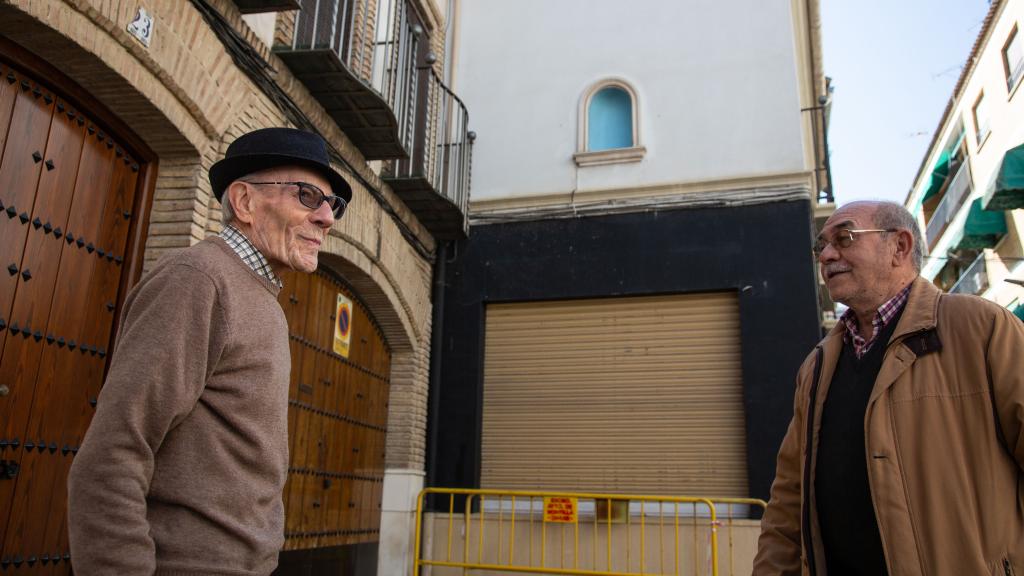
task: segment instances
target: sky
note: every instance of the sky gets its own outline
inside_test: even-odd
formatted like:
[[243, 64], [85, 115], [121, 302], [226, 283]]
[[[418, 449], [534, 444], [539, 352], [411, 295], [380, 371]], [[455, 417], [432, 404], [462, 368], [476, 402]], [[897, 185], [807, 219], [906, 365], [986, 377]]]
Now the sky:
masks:
[[831, 78], [834, 90], [828, 138], [831, 155], [833, 187], [837, 204], [863, 199], [886, 199], [903, 203], [911, 186], [989, 8], [987, 0], [820, 0], [822, 13], [822, 38], [825, 74]]

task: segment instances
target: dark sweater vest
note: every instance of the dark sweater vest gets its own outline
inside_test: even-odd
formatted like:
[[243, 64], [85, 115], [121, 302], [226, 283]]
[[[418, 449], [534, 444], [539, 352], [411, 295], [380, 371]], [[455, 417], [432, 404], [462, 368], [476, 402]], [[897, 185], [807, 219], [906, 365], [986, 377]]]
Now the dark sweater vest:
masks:
[[815, 496], [823, 547], [829, 576], [864, 575], [876, 576], [888, 574], [867, 475], [864, 421], [868, 401], [883, 360], [888, 343], [902, 314], [902, 309], [882, 330], [868, 352], [857, 360], [851, 341], [844, 344], [823, 406], [815, 472]]

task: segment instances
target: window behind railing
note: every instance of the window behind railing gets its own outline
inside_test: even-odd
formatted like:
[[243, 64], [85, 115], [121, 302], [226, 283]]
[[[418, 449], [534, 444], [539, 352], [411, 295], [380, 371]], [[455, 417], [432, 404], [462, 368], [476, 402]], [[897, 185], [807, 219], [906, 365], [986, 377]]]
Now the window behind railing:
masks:
[[964, 294], [979, 295], [987, 289], [989, 284], [988, 280], [987, 267], [985, 253], [982, 251], [968, 269], [965, 271], [956, 284], [950, 289], [950, 293], [957, 293]]
[[929, 247], [933, 247], [940, 237], [948, 224], [956, 215], [966, 199], [971, 193], [972, 187], [970, 164], [965, 158], [957, 170], [946, 190], [945, 194], [928, 221], [926, 229], [926, 235]]

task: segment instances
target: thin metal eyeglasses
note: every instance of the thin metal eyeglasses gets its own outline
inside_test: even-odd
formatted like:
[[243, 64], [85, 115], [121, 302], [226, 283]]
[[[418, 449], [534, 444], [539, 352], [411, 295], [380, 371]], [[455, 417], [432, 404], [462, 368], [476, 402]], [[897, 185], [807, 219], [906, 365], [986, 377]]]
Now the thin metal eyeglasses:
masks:
[[298, 198], [301, 204], [313, 210], [317, 210], [323, 202], [327, 202], [331, 209], [335, 220], [341, 219], [347, 207], [347, 202], [341, 197], [334, 195], [327, 195], [318, 187], [310, 183], [298, 181], [270, 181], [260, 182], [246, 181], [247, 183], [257, 185], [293, 185], [298, 187]]
[[840, 229], [831, 240], [827, 240], [821, 237], [818, 237], [813, 247], [813, 251], [816, 256], [820, 256], [827, 246], [831, 245], [838, 250], [849, 248], [854, 243], [857, 234], [872, 233], [887, 233], [899, 231], [895, 228], [887, 229]]

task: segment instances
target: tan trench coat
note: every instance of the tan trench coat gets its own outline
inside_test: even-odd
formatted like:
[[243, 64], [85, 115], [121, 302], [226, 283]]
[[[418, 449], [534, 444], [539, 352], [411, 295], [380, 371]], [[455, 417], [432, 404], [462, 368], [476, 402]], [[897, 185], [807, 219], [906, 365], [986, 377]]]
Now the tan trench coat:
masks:
[[[1024, 575], [1024, 510], [1022, 474], [1024, 459], [1024, 323], [996, 304], [971, 296], [941, 294], [930, 282], [918, 277], [889, 345], [865, 413], [865, 456], [872, 497], [890, 576]], [[827, 574], [812, 492], [801, 487], [813, 487], [820, 414], [843, 343], [842, 324], [833, 329], [804, 362], [798, 373], [793, 417], [779, 453], [769, 507], [764, 517], [753, 572], [755, 576]], [[809, 401], [820, 349], [821, 364], [814, 404], [811, 443], [807, 443]], [[805, 470], [807, 444], [811, 448], [810, 469]]]

